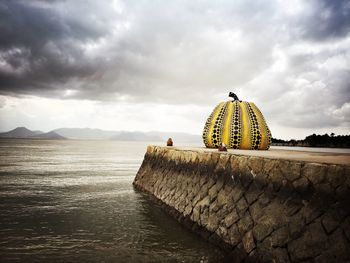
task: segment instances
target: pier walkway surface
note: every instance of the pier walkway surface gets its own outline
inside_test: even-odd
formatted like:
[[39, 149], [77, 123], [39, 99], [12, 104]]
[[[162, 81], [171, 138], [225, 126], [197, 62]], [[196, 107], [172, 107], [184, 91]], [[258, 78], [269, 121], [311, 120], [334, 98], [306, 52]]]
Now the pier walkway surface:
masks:
[[[322, 147], [318, 153], [316, 148], [312, 148], [316, 151], [310, 151], [309, 148], [305, 148], [305, 151], [299, 150], [287, 150], [281, 149], [271, 148], [268, 150], [244, 150], [228, 149], [227, 153], [237, 155], [251, 156], [262, 157], [272, 159], [280, 159], [307, 162], [321, 163], [328, 164], [337, 164], [350, 166], [350, 153], [334, 152], [322, 152]], [[218, 149], [211, 149], [203, 147], [168, 147], [178, 150], [189, 150], [199, 152], [218, 152]]]

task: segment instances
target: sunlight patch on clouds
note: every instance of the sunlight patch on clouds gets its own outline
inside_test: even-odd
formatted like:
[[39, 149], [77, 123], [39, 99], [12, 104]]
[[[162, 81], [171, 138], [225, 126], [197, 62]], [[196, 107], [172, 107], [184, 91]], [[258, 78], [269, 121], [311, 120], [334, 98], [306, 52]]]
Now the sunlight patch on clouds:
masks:
[[289, 1], [282, 0], [278, 0], [278, 1], [280, 5], [280, 10], [286, 14], [292, 16], [294, 16], [301, 13], [305, 8], [306, 6], [303, 0], [287, 0]]
[[288, 63], [286, 54], [284, 53], [282, 49], [277, 46], [275, 46], [272, 52], [272, 55], [274, 59], [274, 62], [272, 66], [271, 65], [271, 70], [274, 72], [284, 72], [287, 68], [288, 65], [286, 64]]
[[79, 91], [71, 89], [66, 89], [63, 94], [63, 97], [69, 97], [77, 93]]
[[329, 110], [330, 114], [331, 114], [338, 118], [342, 121], [344, 121], [350, 124], [350, 103], [348, 102], [346, 103], [345, 103], [339, 108], [334, 108]]

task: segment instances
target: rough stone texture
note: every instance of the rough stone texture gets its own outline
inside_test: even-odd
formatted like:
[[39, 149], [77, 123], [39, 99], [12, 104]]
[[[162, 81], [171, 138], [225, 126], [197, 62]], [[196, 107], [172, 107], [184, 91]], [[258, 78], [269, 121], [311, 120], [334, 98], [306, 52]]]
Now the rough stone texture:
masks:
[[282, 160], [228, 153], [208, 152], [153, 146], [149, 146], [143, 162], [134, 180], [135, 187], [150, 194], [154, 200], [161, 203], [165, 210], [182, 224], [200, 235], [204, 238], [221, 246], [232, 254], [237, 261], [254, 262], [350, 262], [350, 165], [321, 164], [295, 160]]

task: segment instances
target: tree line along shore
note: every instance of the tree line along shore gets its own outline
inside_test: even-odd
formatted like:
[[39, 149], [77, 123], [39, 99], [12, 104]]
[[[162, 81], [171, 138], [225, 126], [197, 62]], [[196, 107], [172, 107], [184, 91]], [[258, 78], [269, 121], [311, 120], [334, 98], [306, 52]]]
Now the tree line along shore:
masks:
[[296, 139], [286, 140], [272, 138], [272, 145], [275, 146], [289, 146], [312, 147], [318, 147], [341, 148], [350, 148], [350, 135], [337, 135], [337, 136], [333, 133], [332, 132], [329, 136], [327, 133], [323, 135], [318, 135], [314, 134], [307, 136], [305, 139], [301, 140], [294, 140]]

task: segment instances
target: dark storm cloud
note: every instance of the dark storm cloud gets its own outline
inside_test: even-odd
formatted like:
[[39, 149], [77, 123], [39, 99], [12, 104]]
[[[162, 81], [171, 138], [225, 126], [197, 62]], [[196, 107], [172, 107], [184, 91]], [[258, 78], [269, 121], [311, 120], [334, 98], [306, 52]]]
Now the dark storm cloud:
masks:
[[310, 10], [308, 14], [301, 18], [302, 23], [304, 28], [303, 37], [311, 39], [318, 41], [325, 40], [342, 37], [348, 35], [350, 31], [350, 1], [346, 0], [313, 0]]
[[[223, 3], [217, 6], [208, 2], [203, 5], [189, 4], [180, 2], [168, 3], [159, 2], [151, 3], [132, 1], [122, 4], [123, 16], [114, 11], [109, 1], [98, 5], [90, 1], [84, 2], [46, 2], [10, 1], [1, 4], [1, 28], [0, 59], [5, 62], [0, 70], [0, 92], [4, 94], [29, 94], [59, 97], [63, 89], [75, 89], [74, 97], [105, 100], [115, 96], [123, 95], [150, 100], [163, 100], [169, 96], [178, 98], [182, 92], [193, 90], [186, 98], [172, 101], [177, 102], [206, 99], [201, 97], [206, 90], [213, 95], [217, 88], [226, 89], [249, 79], [256, 72], [270, 63], [269, 51], [272, 47], [263, 43], [256, 47], [254, 41], [247, 40], [244, 45], [240, 45], [244, 28], [248, 33], [252, 24], [247, 23], [239, 28], [234, 24], [244, 19], [253, 10], [257, 9], [261, 11], [271, 9], [269, 5], [253, 5], [249, 8], [244, 4], [230, 4], [230, 8], [226, 9]], [[86, 44], [98, 45], [101, 39], [106, 40], [92, 56], [87, 55]], [[238, 31], [236, 36], [232, 35], [231, 29]], [[74, 13], [66, 10], [82, 9]], [[232, 38], [231, 43], [225, 43], [227, 38]], [[195, 92], [199, 87], [204, 92]]]
[[65, 82], [73, 77], [80, 78], [91, 74], [96, 71], [99, 61], [95, 60], [93, 63], [85, 58], [80, 45], [90, 41], [94, 41], [107, 33], [104, 26], [98, 26], [85, 12], [84, 21], [72, 17], [66, 16], [59, 9], [59, 1], [52, 4], [33, 1], [7, 1], [0, 3], [0, 30], [1, 34], [0, 43], [0, 61], [3, 62], [0, 72], [0, 85], [1, 93], [6, 94], [26, 94], [57, 95], [59, 89], [57, 85]]

